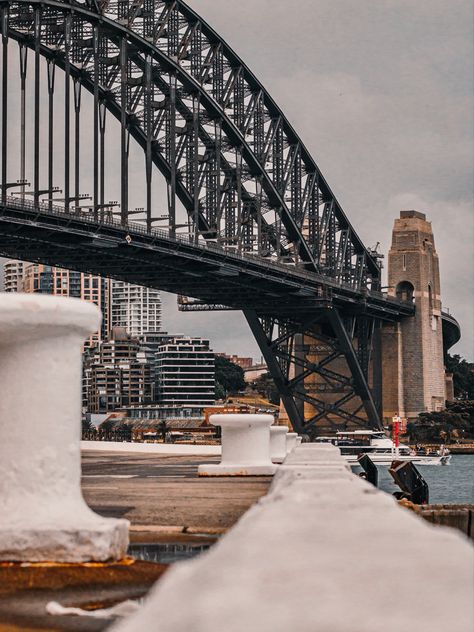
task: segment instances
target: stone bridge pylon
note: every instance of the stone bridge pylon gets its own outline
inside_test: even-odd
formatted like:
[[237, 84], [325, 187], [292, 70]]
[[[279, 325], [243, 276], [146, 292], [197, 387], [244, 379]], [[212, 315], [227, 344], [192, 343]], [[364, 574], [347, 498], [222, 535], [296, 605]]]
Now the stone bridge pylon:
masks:
[[381, 332], [382, 362], [382, 386], [383, 418], [387, 423], [396, 414], [409, 419], [416, 419], [420, 412], [441, 410], [450, 396], [446, 384], [444, 354], [460, 337], [459, 327], [454, 319], [442, 311], [439, 262], [431, 224], [423, 213], [413, 210], [402, 211], [394, 224], [391, 247], [388, 256], [388, 294], [404, 301], [414, 302], [415, 315], [395, 323], [384, 323]]

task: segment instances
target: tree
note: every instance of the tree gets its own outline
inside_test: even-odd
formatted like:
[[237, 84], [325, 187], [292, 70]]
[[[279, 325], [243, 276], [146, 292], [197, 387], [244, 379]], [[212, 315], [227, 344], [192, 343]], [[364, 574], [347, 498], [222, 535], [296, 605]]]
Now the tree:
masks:
[[215, 361], [216, 398], [223, 398], [230, 394], [235, 394], [245, 388], [244, 373], [243, 369], [226, 358], [222, 356], [216, 356]]
[[417, 425], [416, 424], [412, 422], [408, 422], [407, 424], [406, 431], [410, 443], [413, 443], [417, 441], [418, 437]]
[[448, 352], [445, 361], [446, 370], [453, 374], [453, 383], [455, 396], [461, 399], [474, 400], [474, 363], [467, 362], [466, 360], [457, 354], [450, 356]]
[[267, 399], [271, 403], [277, 405], [279, 404], [280, 398], [279, 394], [272, 377], [269, 372], [261, 374], [253, 383], [253, 388], [261, 395]]
[[167, 442], [166, 441], [166, 437], [168, 429], [166, 420], [161, 420], [159, 423], [159, 432], [160, 432], [163, 443]]
[[89, 418], [84, 416], [82, 419], [82, 433], [84, 434], [93, 430], [94, 428]]
[[220, 383], [216, 381], [215, 388], [215, 396], [217, 400], [224, 400], [226, 396], [226, 393], [224, 389]]
[[83, 417], [82, 420], [82, 437], [85, 439], [91, 439], [94, 435], [96, 433], [96, 429], [95, 428], [88, 417]]

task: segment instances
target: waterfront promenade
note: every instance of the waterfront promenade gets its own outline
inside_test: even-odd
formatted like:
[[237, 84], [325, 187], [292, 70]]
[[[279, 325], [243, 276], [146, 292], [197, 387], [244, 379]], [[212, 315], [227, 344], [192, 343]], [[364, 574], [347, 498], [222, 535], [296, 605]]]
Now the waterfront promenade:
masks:
[[[237, 603], [247, 603], [246, 622], [264, 622], [263, 630], [290, 629], [305, 631], [325, 628], [335, 616], [335, 630], [348, 630], [348, 619], [321, 605], [316, 613], [298, 598], [288, 578], [294, 575], [306, 590], [317, 585], [330, 600], [344, 599], [349, 611], [361, 618], [371, 594], [380, 597], [372, 623], [386, 619], [389, 631], [396, 629], [416, 615], [412, 607], [387, 620], [390, 586], [396, 586], [405, 601], [410, 591], [420, 591], [421, 600], [441, 616], [444, 610], [435, 607], [435, 595], [457, 576], [455, 593], [459, 607], [466, 587], [458, 576], [468, 577], [467, 564], [461, 561], [460, 551], [470, 552], [456, 531], [430, 527], [407, 511], [397, 507], [393, 499], [354, 477], [337, 452], [319, 445], [303, 446], [286, 458], [273, 482], [271, 477], [198, 478], [197, 471], [199, 464], [217, 462], [218, 456], [126, 452], [123, 447], [82, 451], [82, 490], [89, 507], [105, 517], [126, 518], [131, 522], [130, 537], [132, 544], [163, 544], [212, 545], [218, 538], [223, 540], [191, 568], [186, 565], [166, 574], [152, 592], [153, 604], [120, 630], [152, 630], [151, 619], [167, 617], [160, 630], [194, 630], [190, 620], [204, 618], [198, 630], [223, 630], [222, 617], [232, 623], [231, 630], [238, 630]], [[127, 560], [121, 562], [74, 565], [56, 564], [0, 564], [0, 632], [23, 630], [99, 632], [109, 627], [111, 620], [69, 615], [54, 617], [46, 613], [46, 604], [52, 601], [68, 606], [86, 608], [107, 607], [121, 601], [144, 596], [169, 567], [165, 564]], [[464, 608], [463, 618], [454, 624], [448, 613], [444, 613], [435, 632], [452, 622], [452, 630], [465, 632], [469, 609]], [[373, 571], [380, 572], [380, 564], [395, 568], [393, 581], [385, 574], [382, 589], [373, 583], [367, 591]], [[221, 605], [219, 617], [200, 606], [211, 597]], [[293, 617], [295, 627], [275, 627], [280, 615]], [[345, 591], [350, 585], [354, 595], [350, 599]], [[350, 568], [343, 562], [345, 558], [354, 560]], [[271, 611], [280, 602], [280, 614]], [[263, 601], [256, 599], [257, 585]], [[163, 595], [170, 609], [163, 607]]]
[[[86, 501], [93, 510], [106, 517], [125, 518], [131, 521], [130, 543], [172, 543], [190, 545], [209, 545], [236, 523], [239, 518], [268, 491], [272, 477], [230, 478], [198, 478], [197, 473], [198, 464], [218, 461], [220, 457], [205, 455], [158, 454], [154, 452], [127, 452], [120, 445], [115, 449], [86, 450], [82, 452], [82, 490]], [[22, 630], [99, 632], [110, 625], [110, 620], [68, 615], [52, 617], [45, 612], [46, 604], [52, 600], [68, 606], [93, 607], [107, 607], [118, 601], [143, 597], [168, 566], [139, 560], [133, 563], [89, 564], [76, 566], [39, 564], [35, 565], [0, 564], [0, 632], [10, 632]]]
[[172, 536], [182, 533], [197, 533], [220, 534], [233, 525], [245, 511], [267, 492], [272, 477], [209, 478], [196, 476], [199, 464], [219, 461], [219, 457], [195, 455], [176, 455], [120, 452], [103, 452], [86, 450], [82, 454], [83, 475], [82, 488], [86, 502], [98, 513], [105, 516], [127, 518], [131, 523], [131, 541], [155, 540], [159, 536]]

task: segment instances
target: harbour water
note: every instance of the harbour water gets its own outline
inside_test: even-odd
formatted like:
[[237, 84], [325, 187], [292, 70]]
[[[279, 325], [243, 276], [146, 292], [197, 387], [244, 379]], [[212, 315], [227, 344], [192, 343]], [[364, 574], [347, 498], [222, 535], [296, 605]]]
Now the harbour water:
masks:
[[155, 562], [163, 564], [170, 564], [196, 556], [210, 548], [210, 544], [195, 544], [169, 543], [163, 544], [156, 543], [152, 544], [131, 544], [128, 551], [128, 554], [138, 559]]
[[[429, 488], [430, 504], [456, 504], [467, 503], [474, 504], [474, 455], [453, 455], [448, 466], [422, 466], [417, 468], [427, 483]], [[399, 490], [389, 473], [386, 466], [378, 467], [379, 475], [379, 488], [389, 493]]]

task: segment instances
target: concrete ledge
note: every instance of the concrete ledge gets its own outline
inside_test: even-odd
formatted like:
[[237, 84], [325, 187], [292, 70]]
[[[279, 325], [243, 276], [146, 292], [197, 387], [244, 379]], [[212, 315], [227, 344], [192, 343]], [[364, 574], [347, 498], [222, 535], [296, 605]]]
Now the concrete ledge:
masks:
[[[471, 632], [474, 616], [472, 594], [474, 551], [468, 540], [455, 530], [432, 526], [398, 505], [394, 499], [348, 472], [345, 461], [333, 451], [303, 446], [292, 453], [302, 461], [301, 466], [287, 459], [274, 479], [269, 494], [252, 507], [228, 533], [207, 553], [194, 560], [176, 564], [154, 588], [143, 610], [114, 628], [114, 632], [223, 632], [259, 631], [278, 632], [289, 630], [297, 632], [399, 632], [404, 629], [437, 632]], [[308, 453], [315, 455], [312, 464]]]
[[158, 454], [181, 455], [212, 455], [219, 456], [221, 453], [221, 446], [207, 445], [200, 445], [162, 444], [158, 443], [154, 444], [142, 443], [114, 442], [104, 441], [81, 441], [81, 450], [112, 452], [154, 453]]

